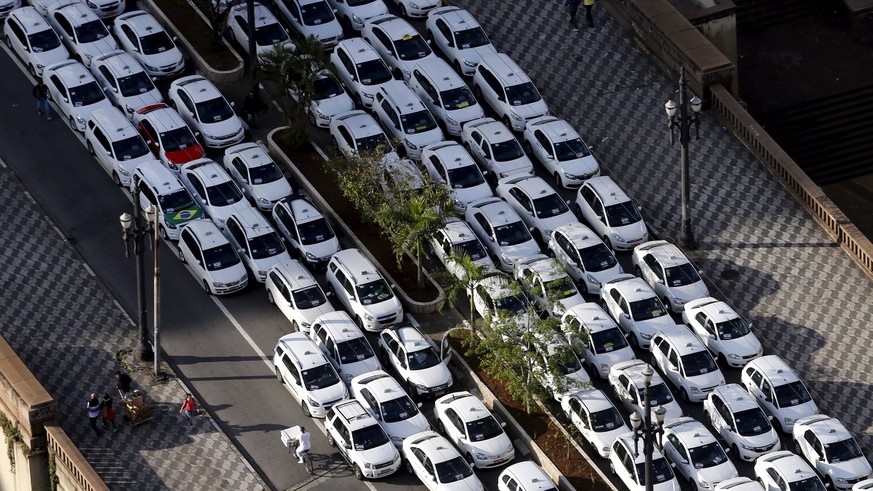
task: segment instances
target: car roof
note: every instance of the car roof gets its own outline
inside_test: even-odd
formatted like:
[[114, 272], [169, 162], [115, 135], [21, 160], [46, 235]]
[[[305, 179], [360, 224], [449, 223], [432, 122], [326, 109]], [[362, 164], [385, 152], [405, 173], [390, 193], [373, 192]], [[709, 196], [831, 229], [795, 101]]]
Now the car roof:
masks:
[[483, 278], [477, 282], [477, 285], [482, 285], [492, 298], [501, 298], [504, 296], [514, 293], [510, 287], [515, 280], [498, 271]]
[[71, 59], [52, 64], [46, 67], [46, 71], [51, 71], [58, 75], [63, 83], [68, 87], [76, 87], [94, 81], [94, 77], [87, 69], [84, 65], [77, 61]]
[[51, 12], [62, 12], [74, 26], [79, 26], [86, 22], [87, 22], [99, 19], [95, 13], [83, 2], [79, 1], [74, 2], [53, 4], [47, 9]]
[[704, 424], [690, 417], [681, 417], [663, 424], [664, 432], [670, 432], [680, 439], [686, 447], [691, 448], [708, 444], [717, 441], [711, 432], [706, 428]]
[[388, 328], [393, 330], [397, 336], [398, 340], [402, 343], [407, 353], [423, 350], [432, 347], [430, 341], [415, 327], [407, 324]]
[[407, 394], [395, 379], [383, 370], [376, 370], [357, 377], [351, 382], [368, 388], [375, 399], [379, 402], [396, 399]]
[[301, 370], [304, 370], [324, 365], [329, 363], [322, 352], [306, 334], [301, 332], [295, 332], [283, 336], [278, 340], [277, 344], [283, 345], [289, 354], [299, 365]]
[[279, 262], [271, 267], [271, 272], [275, 271], [282, 276], [291, 287], [292, 291], [308, 287], [317, 284], [310, 272], [297, 260], [292, 259]]
[[731, 308], [727, 303], [710, 297], [710, 302], [707, 303], [697, 304], [694, 310], [704, 312], [709, 319], [716, 323], [720, 323], [738, 318], [739, 317], [738, 313]]
[[480, 65], [489, 69], [499, 80], [502, 85], [507, 86], [511, 86], [526, 83], [531, 81], [527, 75], [515, 61], [508, 55], [504, 53], [496, 52], [485, 54], [481, 58]]
[[795, 423], [801, 427], [807, 427], [812, 430], [824, 445], [835, 443], [849, 439], [854, 439], [853, 435], [839, 419], [820, 414], [814, 416], [803, 418]]
[[122, 139], [139, 136], [139, 134], [136, 129], [127, 117], [126, 117], [116, 106], [99, 108], [95, 110], [90, 114], [89, 119], [100, 125], [107, 135], [106, 136], [112, 141], [118, 141]]
[[137, 110], [134, 114], [135, 120], [147, 120], [154, 125], [157, 131], [165, 131], [183, 127], [187, 127], [187, 125], [175, 109], [174, 109], [163, 103], [147, 106]]
[[463, 422], [469, 422], [478, 420], [492, 415], [480, 399], [469, 392], [465, 391], [459, 391], [442, 397], [435, 402], [435, 405], [449, 407], [453, 408]]
[[207, 188], [219, 184], [232, 180], [222, 166], [215, 162], [206, 158], [202, 158], [185, 165], [183, 169], [183, 173], [191, 173], [196, 174]]
[[421, 36], [410, 23], [403, 19], [392, 14], [383, 14], [370, 19], [365, 20], [365, 28], [371, 26], [379, 26], [393, 41], [410, 37]]
[[184, 227], [183, 231], [187, 230], [195, 236], [203, 249], [209, 249], [229, 243], [228, 239], [224, 236], [215, 224], [209, 220], [194, 220]]
[[479, 209], [493, 227], [509, 224], [516, 223], [521, 220], [517, 213], [511, 208], [509, 204], [499, 198], [489, 198], [487, 199], [475, 202], [468, 205], [468, 209]]
[[26, 5], [13, 10], [8, 14], [15, 17], [21, 25], [27, 34], [44, 31], [52, 28], [46, 20], [35, 7]]
[[391, 80], [381, 85], [378, 89], [389, 102], [396, 107], [401, 114], [406, 114], [412, 112], [417, 112], [426, 109], [420, 98], [415, 93], [404, 81], [398, 80]]
[[447, 6], [431, 11], [430, 16], [439, 17], [443, 19], [453, 32], [463, 30], [481, 26], [473, 15], [468, 11], [454, 6]]
[[581, 138], [577, 131], [566, 120], [560, 119], [554, 116], [548, 115], [533, 120], [527, 123], [527, 127], [532, 131], [537, 130], [541, 130], [551, 142], [561, 142]]
[[[258, 2], [254, 2], [254, 9], [255, 27], [261, 27], [267, 25], [271, 25], [279, 22], [275, 15], [271, 12], [269, 8]], [[231, 7], [231, 12], [236, 13], [242, 11], [244, 14], [248, 7], [244, 1], [243, 3], [237, 4]]]
[[514, 186], [518, 188], [533, 199], [554, 194], [557, 194], [554, 188], [539, 176], [520, 175], [522, 176], [512, 176], [502, 179], [501, 183]]
[[642, 279], [633, 275], [625, 273], [617, 276], [604, 284], [608, 288], [613, 288], [619, 290], [628, 302], [633, 302], [650, 298], [657, 296], [648, 284]]
[[306, 197], [302, 195], [293, 195], [282, 199], [283, 201], [291, 211], [294, 218], [298, 223], [308, 221], [312, 219], [320, 218], [324, 216], [311, 201]]
[[463, 80], [446, 61], [438, 57], [428, 57], [420, 60], [415, 67], [427, 76], [435, 86], [437, 91], [443, 91], [467, 86]]
[[[645, 454], [643, 451], [643, 445], [634, 444], [634, 432], [629, 432], [618, 436], [615, 442], [619, 442], [623, 445], [630, 455], [634, 457], [634, 463], [638, 464], [644, 462], [645, 458]], [[653, 446], [653, 458], [662, 458], [663, 456], [656, 446]]]
[[354, 110], [332, 117], [347, 127], [353, 138], [359, 138], [377, 135], [384, 133], [380, 126], [373, 116], [361, 110]]
[[444, 232], [452, 244], [457, 244], [467, 242], [476, 239], [476, 237], [467, 223], [458, 219], [447, 221], [441, 230]]
[[732, 412], [737, 412], [760, 407], [753, 397], [739, 384], [728, 384], [715, 387], [712, 393], [718, 396]]
[[677, 325], [661, 328], [655, 335], [659, 335], [667, 341], [678, 353], [680, 357], [686, 355], [703, 351], [707, 351], [707, 349], [699, 339], [686, 327]]
[[756, 466], [760, 463], [764, 465], [768, 464], [781, 473], [790, 482], [794, 482], [818, 476], [802, 457], [789, 451], [782, 450], [766, 454], [756, 460]]
[[136, 171], [160, 194], [166, 194], [181, 189], [185, 189], [175, 174], [164, 166], [159, 160], [151, 160], [138, 165]]
[[577, 391], [570, 395], [570, 397], [576, 399], [585, 406], [590, 413], [606, 410], [615, 407], [605, 393], [599, 389], [595, 388], [587, 388]]
[[331, 262], [336, 262], [342, 265], [348, 275], [353, 279], [356, 284], [371, 282], [382, 278], [375, 265], [358, 249], [354, 248], [340, 250], [331, 256]]
[[262, 166], [274, 162], [268, 153], [259, 144], [250, 142], [248, 143], [242, 143], [229, 148], [225, 151], [225, 155], [231, 157], [240, 157], [245, 167], [250, 168]]
[[542, 254], [539, 254], [521, 259], [517, 262], [519, 270], [525, 267], [530, 268], [531, 272], [543, 282], [547, 282], [562, 278], [568, 277], [567, 273], [563, 269], [560, 265], [556, 263], [554, 259]]
[[593, 189], [603, 202], [605, 206], [609, 206], [626, 202], [631, 200], [626, 193], [616, 184], [610, 176], [596, 176], [585, 181], [584, 185]]
[[140, 64], [128, 53], [122, 50], [118, 50], [96, 57], [92, 62], [103, 66], [117, 77], [143, 72], [144, 70]]
[[776, 355], [766, 355], [751, 360], [747, 365], [755, 368], [765, 376], [769, 380], [772, 385], [782, 385], [800, 380], [799, 376], [791, 369], [783, 359]]
[[662, 266], [667, 267], [689, 264], [690, 262], [681, 250], [675, 245], [663, 240], [657, 240], [648, 242], [636, 247], [635, 252], [637, 251], [641, 254], [647, 253], [652, 255]]
[[273, 228], [260, 211], [252, 207], [243, 207], [233, 212], [228, 219], [234, 218], [242, 228], [248, 238], [257, 237], [274, 232]]
[[[627, 375], [634, 383], [639, 390], [645, 387], [643, 371], [648, 364], [644, 361], [637, 359], [620, 362], [612, 366], [611, 371], [621, 372]], [[663, 383], [663, 380], [658, 373], [652, 368], [653, 373], [651, 385], [655, 385], [657, 383]]]
[[600, 238], [587, 226], [580, 222], [574, 221], [561, 226], [555, 229], [555, 232], [561, 232], [576, 248], [584, 248], [592, 246], [602, 242]]
[[515, 477], [520, 486], [520, 491], [540, 491], [544, 490], [555, 489], [555, 485], [540, 467], [533, 462], [528, 460], [508, 466], [501, 474], [510, 474]]
[[335, 49], [342, 49], [347, 52], [353, 63], [360, 63], [374, 59], [381, 59], [380, 55], [375, 50], [367, 41], [359, 37], [352, 37], [340, 41]]
[[115, 22], [123, 22], [130, 26], [138, 35], [142, 36], [144, 31], [149, 34], [156, 32], [164, 31], [163, 28], [152, 15], [147, 12], [140, 10], [135, 10], [137, 11], [128, 12], [117, 17]]
[[587, 302], [571, 306], [563, 315], [562, 320], [572, 315], [579, 320], [590, 333], [593, 333], [607, 330], [617, 328], [616, 324], [597, 303]]
[[199, 75], [192, 75], [177, 79], [170, 85], [183, 89], [192, 98], [194, 103], [215, 99], [217, 97], [223, 97], [219, 90], [210, 81]]
[[336, 342], [341, 342], [365, 337], [364, 335], [353, 319], [344, 311], [340, 310], [323, 314], [313, 321], [313, 325], [318, 324], [324, 328]]
[[349, 431], [355, 431], [362, 428], [373, 426], [379, 426], [378, 422], [370, 413], [366, 411], [361, 403], [355, 399], [347, 399], [338, 403], [333, 406], [334, 413], [339, 415], [346, 423]]
[[414, 435], [409, 444], [414, 445], [425, 453], [430, 459], [433, 464], [437, 464], [443, 462], [459, 457], [459, 453], [446, 438], [433, 431], [426, 431]]
[[511, 131], [502, 123], [490, 117], [485, 117], [474, 120], [464, 124], [462, 129], [471, 131], [474, 129], [481, 133], [485, 139], [492, 143], [498, 143], [515, 138]]
[[433, 155], [437, 156], [443, 166], [447, 169], [454, 169], [471, 165], [475, 165], [475, 162], [464, 147], [461, 144], [454, 141], [446, 141], [426, 146], [423, 151]]

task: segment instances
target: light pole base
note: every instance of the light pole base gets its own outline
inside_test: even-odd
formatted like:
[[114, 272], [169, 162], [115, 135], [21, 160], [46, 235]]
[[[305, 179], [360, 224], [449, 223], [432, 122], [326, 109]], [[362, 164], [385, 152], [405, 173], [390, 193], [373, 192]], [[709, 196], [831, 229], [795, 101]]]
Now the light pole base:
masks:
[[134, 353], [134, 358], [136, 361], [143, 362], [154, 361], [154, 353], [148, 345], [143, 347], [137, 347]]
[[697, 243], [693, 233], [689, 230], [679, 232], [676, 242], [682, 250], [693, 250], [697, 248]]

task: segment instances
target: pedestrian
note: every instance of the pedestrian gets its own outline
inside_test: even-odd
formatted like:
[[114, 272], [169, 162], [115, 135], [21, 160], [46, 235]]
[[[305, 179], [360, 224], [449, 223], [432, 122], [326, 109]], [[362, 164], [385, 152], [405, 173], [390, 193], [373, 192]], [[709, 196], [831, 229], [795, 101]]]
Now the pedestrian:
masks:
[[586, 17], [587, 23], [589, 28], [594, 28], [593, 17], [593, 13], [592, 13], [595, 0], [585, 0], [583, 1]]
[[86, 406], [88, 414], [90, 427], [91, 427], [99, 437], [102, 434], [97, 425], [97, 421], [101, 414], [101, 401], [99, 400], [96, 392], [92, 392]]
[[[570, 17], [569, 22], [571, 27], [573, 31], [579, 31], [578, 25], [576, 19], [576, 15], [578, 11], [579, 7], [583, 0], [566, 0], [565, 6], [567, 7]], [[591, 1], [587, 0], [585, 1]]]
[[38, 116], [42, 116], [44, 112], [47, 120], [52, 120], [51, 110], [48, 101], [49, 92], [47, 86], [40, 79], [33, 88], [32, 93], [37, 100], [37, 112]]
[[108, 426], [111, 425], [114, 433], [117, 433], [116, 414], [114, 408], [114, 401], [107, 392], [104, 392], [101, 410], [101, 414], [103, 425], [103, 429], [108, 429]]
[[181, 413], [184, 411], [186, 417], [187, 417], [189, 429], [194, 427], [194, 418], [198, 413], [198, 405], [196, 400], [193, 395], [189, 393], [183, 402], [179, 412]]
[[255, 86], [246, 97], [243, 103], [243, 111], [245, 114], [247, 122], [250, 128], [258, 128], [257, 121], [257, 114], [266, 111], [267, 107], [260, 94], [259, 86], [255, 85]]
[[117, 382], [116, 388], [121, 392], [123, 396], [131, 391], [132, 380], [130, 376], [117, 370], [115, 373], [115, 375]]

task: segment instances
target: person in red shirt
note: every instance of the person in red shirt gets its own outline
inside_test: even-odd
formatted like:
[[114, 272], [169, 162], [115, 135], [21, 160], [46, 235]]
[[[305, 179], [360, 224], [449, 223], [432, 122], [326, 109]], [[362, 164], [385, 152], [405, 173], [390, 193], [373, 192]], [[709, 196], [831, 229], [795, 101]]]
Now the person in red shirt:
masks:
[[189, 429], [194, 427], [194, 418], [198, 413], [198, 405], [196, 400], [193, 395], [189, 393], [186, 398], [183, 402], [179, 412], [181, 413], [184, 411], [186, 417], [187, 417]]

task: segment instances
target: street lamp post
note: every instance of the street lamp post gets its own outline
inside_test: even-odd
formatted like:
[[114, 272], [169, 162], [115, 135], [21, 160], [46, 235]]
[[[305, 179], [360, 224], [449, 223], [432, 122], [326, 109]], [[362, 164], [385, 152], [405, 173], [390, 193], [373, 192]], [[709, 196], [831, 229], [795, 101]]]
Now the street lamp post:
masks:
[[153, 243], [153, 274], [154, 278], [153, 283], [153, 344], [154, 366], [154, 377], [161, 380], [162, 376], [160, 369], [160, 353], [159, 332], [160, 310], [160, 281], [159, 252], [160, 238], [158, 233], [156, 233], [159, 229], [157, 209], [152, 205], [148, 207], [154, 209], [152, 212], [146, 211], [151, 223]]
[[153, 233], [152, 222], [156, 213], [156, 208], [152, 204], [145, 210], [149, 217], [144, 226], [141, 222], [141, 214], [138, 196], [134, 196], [134, 215], [124, 212], [119, 219], [124, 232], [123, 237], [125, 244], [125, 257], [129, 257], [129, 243], [133, 241], [135, 254], [137, 258], [136, 264], [137, 298], [138, 313], [137, 318], [138, 342], [134, 356], [137, 361], [152, 361], [154, 353], [148, 342], [148, 337], [146, 325], [145, 280], [143, 259], [145, 239], [149, 234]]
[[652, 462], [654, 451], [654, 446], [655, 438], [658, 438], [659, 446], [666, 411], [660, 404], [655, 411], [656, 423], [653, 427], [651, 419], [651, 405], [650, 390], [651, 382], [654, 372], [651, 366], [647, 364], [642, 373], [644, 377], [644, 407], [643, 409], [644, 415], [642, 419], [635, 411], [630, 417], [632, 427], [634, 431], [634, 437], [635, 451], [638, 455], [638, 440], [642, 437], [644, 442], [645, 472], [644, 477], [646, 491], [653, 491], [653, 466]]
[[[679, 128], [681, 151], [681, 227], [678, 242], [685, 249], [693, 249], [696, 245], [693, 233], [688, 209], [690, 197], [689, 147], [691, 126], [694, 125], [696, 139], [699, 139], [699, 112], [702, 106], [702, 100], [695, 95], [690, 101], [687, 100], [687, 88], [688, 82], [685, 75], [684, 66], [680, 69], [678, 117], [676, 114], [678, 105], [673, 101], [669, 99], [665, 104], [665, 108], [668, 118], [668, 126], [670, 130], [671, 146], [674, 142], [674, 128]], [[692, 111], [689, 113], [688, 108], [689, 101]]]

